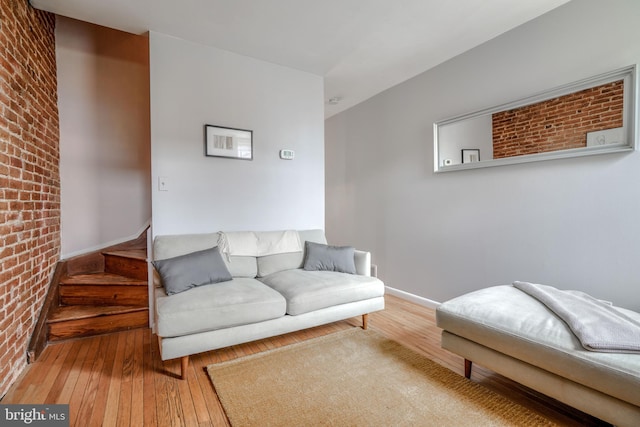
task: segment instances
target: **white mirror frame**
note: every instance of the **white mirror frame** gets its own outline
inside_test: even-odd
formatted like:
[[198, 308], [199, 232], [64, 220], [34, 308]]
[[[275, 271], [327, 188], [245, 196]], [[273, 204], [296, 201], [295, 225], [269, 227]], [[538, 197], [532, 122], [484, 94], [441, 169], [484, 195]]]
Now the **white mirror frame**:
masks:
[[[634, 65], [545, 91], [529, 97], [505, 104], [448, 119], [434, 123], [434, 173], [446, 172], [481, 168], [574, 157], [629, 151], [635, 150], [637, 145], [637, 114], [638, 90], [636, 65]], [[521, 107], [622, 79], [624, 80], [623, 126], [625, 137], [625, 142], [621, 144], [614, 144], [570, 149], [496, 159], [482, 160], [477, 162], [449, 165], [445, 165], [439, 155], [439, 127], [474, 118], [520, 107]]]

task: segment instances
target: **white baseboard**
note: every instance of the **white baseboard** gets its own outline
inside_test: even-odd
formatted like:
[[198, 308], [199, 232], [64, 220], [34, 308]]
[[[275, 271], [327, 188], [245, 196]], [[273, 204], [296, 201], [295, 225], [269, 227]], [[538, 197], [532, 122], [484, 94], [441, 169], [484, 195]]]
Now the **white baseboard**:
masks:
[[136, 239], [151, 225], [151, 218], [145, 222], [145, 224], [141, 228], [137, 230], [135, 234], [118, 239], [95, 246], [70, 253], [61, 255], [61, 260], [63, 260], [101, 250], [105, 248], [123, 243], [131, 240]]
[[386, 293], [387, 293], [423, 306], [434, 309], [438, 307], [442, 303], [422, 297], [397, 289], [385, 285]]

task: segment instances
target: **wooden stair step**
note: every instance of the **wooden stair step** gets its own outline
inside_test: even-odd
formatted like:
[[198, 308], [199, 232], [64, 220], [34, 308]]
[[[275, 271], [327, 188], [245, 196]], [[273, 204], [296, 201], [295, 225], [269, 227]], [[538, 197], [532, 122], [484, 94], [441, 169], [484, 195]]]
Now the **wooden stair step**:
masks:
[[60, 304], [63, 306], [84, 305], [107, 306], [113, 306], [122, 305], [138, 307], [148, 307], [148, 289], [140, 287], [129, 287], [118, 289], [113, 287], [84, 285], [78, 286], [68, 286], [60, 287], [59, 293]]
[[108, 273], [90, 273], [88, 274], [80, 274], [63, 276], [60, 281], [60, 286], [77, 285], [111, 286], [138, 286], [147, 287], [147, 279], [143, 280], [124, 276], [118, 274]]
[[47, 321], [49, 332], [48, 337], [49, 341], [57, 341], [67, 339], [97, 335], [148, 326], [148, 308], [144, 307], [114, 306], [103, 307], [89, 306], [65, 306], [54, 309]]
[[111, 315], [145, 311], [147, 309], [142, 307], [120, 306], [96, 306], [87, 305], [83, 306], [61, 306], [54, 309], [47, 323], [55, 323], [74, 320], [93, 318]]
[[129, 250], [107, 251], [102, 253], [105, 255], [112, 255], [121, 257], [141, 260], [146, 262], [147, 255], [146, 250], [137, 249], [135, 250]]
[[130, 278], [108, 273], [94, 273], [69, 276], [65, 276], [60, 280], [59, 293], [59, 301], [61, 305], [87, 305], [108, 306], [121, 305], [143, 307], [148, 307], [148, 289], [146, 281]]
[[115, 251], [103, 252], [104, 260], [104, 271], [108, 273], [118, 274], [127, 277], [135, 278], [141, 280], [148, 280], [148, 268], [146, 258], [146, 251], [142, 250], [128, 250], [126, 251]]

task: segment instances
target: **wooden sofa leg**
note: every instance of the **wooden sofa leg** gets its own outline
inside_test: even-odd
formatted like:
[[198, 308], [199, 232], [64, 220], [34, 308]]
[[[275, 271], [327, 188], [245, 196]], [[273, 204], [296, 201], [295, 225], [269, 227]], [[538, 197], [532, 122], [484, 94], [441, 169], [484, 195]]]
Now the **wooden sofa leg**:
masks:
[[183, 356], [181, 359], [181, 375], [180, 379], [183, 380], [185, 380], [187, 376], [187, 371], [189, 363], [189, 356]]
[[470, 379], [471, 375], [472, 367], [472, 361], [468, 360], [469, 359], [464, 359], [464, 374], [467, 379]]
[[368, 328], [368, 314], [363, 314], [362, 317], [362, 328], [365, 330], [369, 329]]

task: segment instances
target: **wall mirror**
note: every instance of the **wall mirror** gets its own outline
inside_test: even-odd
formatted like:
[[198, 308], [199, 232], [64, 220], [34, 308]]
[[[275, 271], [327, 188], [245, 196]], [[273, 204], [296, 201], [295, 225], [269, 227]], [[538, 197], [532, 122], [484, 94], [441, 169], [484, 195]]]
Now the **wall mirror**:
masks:
[[555, 88], [520, 100], [434, 123], [434, 171], [439, 172], [460, 170], [562, 158], [634, 150], [636, 143], [636, 110], [637, 100], [636, 65]]

